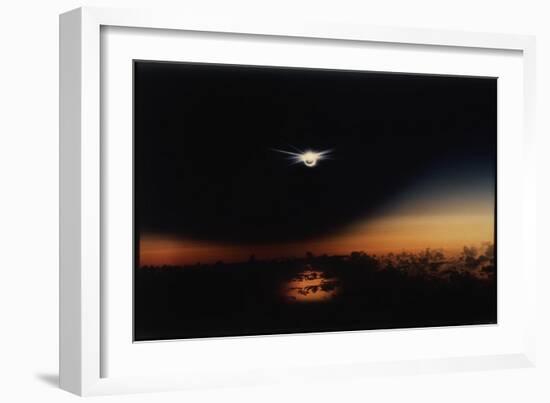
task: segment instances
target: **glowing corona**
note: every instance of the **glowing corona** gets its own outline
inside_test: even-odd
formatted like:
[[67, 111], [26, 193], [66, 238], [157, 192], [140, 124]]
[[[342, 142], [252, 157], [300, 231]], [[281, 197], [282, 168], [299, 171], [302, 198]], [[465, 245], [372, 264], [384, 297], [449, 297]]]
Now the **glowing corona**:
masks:
[[289, 155], [288, 159], [292, 160], [292, 164], [303, 163], [307, 167], [311, 168], [316, 166], [319, 161], [329, 158], [329, 154], [330, 154], [332, 150], [317, 151], [309, 150], [304, 151], [296, 150], [299, 152], [293, 152], [275, 149], [273, 151]]

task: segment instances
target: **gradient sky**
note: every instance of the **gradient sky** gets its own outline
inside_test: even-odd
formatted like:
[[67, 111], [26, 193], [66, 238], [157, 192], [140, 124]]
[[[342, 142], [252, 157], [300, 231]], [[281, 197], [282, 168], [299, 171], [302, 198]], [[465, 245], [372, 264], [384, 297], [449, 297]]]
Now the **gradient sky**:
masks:
[[[496, 79], [323, 70], [140, 61], [134, 63], [135, 91], [135, 201], [136, 247], [140, 265], [183, 264], [247, 260], [252, 253], [258, 258], [303, 256], [307, 250], [317, 254], [344, 254], [358, 249], [373, 253], [430, 248], [457, 250], [465, 246], [493, 240], [496, 173]], [[291, 163], [273, 148], [291, 151], [296, 149], [333, 150], [331, 159], [320, 161], [315, 168]]]
[[403, 196], [390, 203], [376, 217], [361, 219], [336, 234], [311, 240], [258, 244], [226, 243], [202, 241], [181, 238], [172, 235], [152, 234], [143, 234], [141, 238], [141, 265], [180, 265], [200, 263], [213, 263], [220, 260], [227, 262], [247, 261], [253, 253], [257, 259], [266, 259], [290, 257], [303, 257], [307, 251], [316, 254], [348, 254], [353, 251], [364, 251], [368, 253], [383, 254], [394, 252], [423, 250], [427, 248], [442, 249], [449, 253], [460, 252], [464, 246], [477, 246], [485, 242], [494, 242], [494, 193], [489, 183], [478, 178], [476, 185], [458, 182], [455, 174], [446, 176], [454, 185], [448, 186], [441, 180], [433, 182], [433, 188], [422, 182], [413, 189], [404, 189]]

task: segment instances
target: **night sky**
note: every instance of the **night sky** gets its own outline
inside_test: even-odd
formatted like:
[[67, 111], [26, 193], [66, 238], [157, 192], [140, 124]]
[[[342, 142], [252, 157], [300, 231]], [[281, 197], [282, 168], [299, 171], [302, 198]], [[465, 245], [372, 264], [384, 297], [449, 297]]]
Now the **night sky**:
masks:
[[[259, 247], [280, 243], [303, 242], [334, 237], [358, 223], [375, 222], [380, 215], [403, 200], [441, 210], [447, 205], [468, 211], [462, 199], [494, 205], [496, 165], [497, 79], [332, 70], [135, 61], [134, 69], [135, 224], [138, 237], [153, 236], [229, 245]], [[332, 150], [330, 159], [322, 160], [313, 168], [290, 163], [287, 156], [272, 150]]]

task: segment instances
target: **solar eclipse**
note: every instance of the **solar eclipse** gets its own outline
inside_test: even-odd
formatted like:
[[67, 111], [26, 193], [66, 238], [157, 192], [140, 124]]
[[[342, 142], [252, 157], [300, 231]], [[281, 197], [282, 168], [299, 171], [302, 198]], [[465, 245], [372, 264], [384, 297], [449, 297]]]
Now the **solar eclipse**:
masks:
[[327, 159], [332, 150], [328, 150], [318, 151], [308, 150], [304, 151], [296, 150], [299, 152], [291, 152], [282, 150], [274, 149], [273, 151], [289, 155], [292, 164], [303, 163], [305, 166], [310, 168], [315, 167], [320, 160]]

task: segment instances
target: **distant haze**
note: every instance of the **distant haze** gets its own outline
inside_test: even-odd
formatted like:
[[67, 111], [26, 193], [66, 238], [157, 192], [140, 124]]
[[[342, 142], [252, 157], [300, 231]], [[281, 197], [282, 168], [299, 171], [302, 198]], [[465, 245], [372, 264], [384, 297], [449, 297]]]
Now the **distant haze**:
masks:
[[415, 192], [415, 198], [398, 200], [392, 206], [375, 218], [361, 220], [337, 234], [310, 240], [285, 243], [247, 244], [198, 241], [159, 234], [142, 234], [140, 246], [140, 265], [185, 265], [198, 263], [213, 263], [217, 261], [232, 262], [247, 261], [252, 254], [258, 259], [267, 259], [304, 256], [307, 251], [316, 255], [325, 254], [333, 255], [348, 254], [353, 251], [363, 251], [374, 254], [386, 254], [391, 252], [416, 251], [428, 248], [444, 250], [451, 253], [459, 251], [465, 246], [478, 245], [485, 242], [494, 243], [494, 195], [490, 187], [473, 193], [466, 193], [457, 182], [455, 191], [444, 188], [438, 194], [432, 189], [421, 197]]

